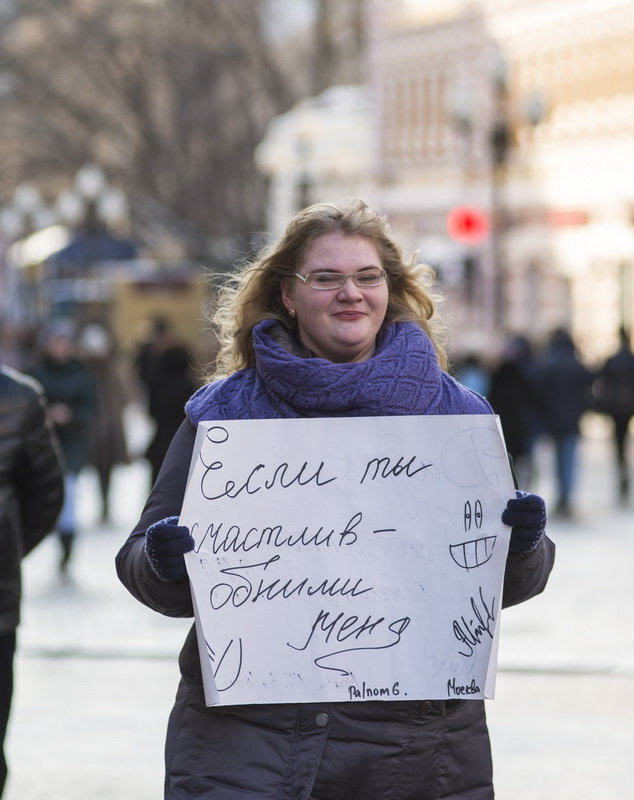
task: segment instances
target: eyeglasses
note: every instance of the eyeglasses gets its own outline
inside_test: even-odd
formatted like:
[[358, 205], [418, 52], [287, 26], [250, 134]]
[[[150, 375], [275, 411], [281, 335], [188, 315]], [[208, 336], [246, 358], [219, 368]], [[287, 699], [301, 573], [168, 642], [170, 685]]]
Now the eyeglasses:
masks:
[[348, 278], [351, 278], [354, 284], [360, 289], [378, 286], [385, 281], [386, 275], [385, 270], [377, 267], [361, 270], [350, 275], [335, 272], [317, 271], [304, 276], [294, 272], [294, 276], [303, 281], [306, 285], [316, 290], [333, 290], [342, 288]]

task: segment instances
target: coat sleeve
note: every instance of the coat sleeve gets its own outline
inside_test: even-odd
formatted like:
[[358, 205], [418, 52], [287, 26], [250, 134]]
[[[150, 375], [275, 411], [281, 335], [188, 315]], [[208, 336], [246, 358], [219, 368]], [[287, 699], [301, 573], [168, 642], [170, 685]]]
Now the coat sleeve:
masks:
[[186, 418], [176, 433], [167, 452], [155, 484], [146, 503], [139, 521], [116, 557], [116, 569], [119, 578], [134, 597], [153, 610], [171, 617], [193, 617], [193, 606], [188, 578], [172, 582], [160, 580], [152, 570], [145, 556], [145, 532], [151, 524], [171, 516], [179, 516], [183, 502], [196, 431]]
[[61, 451], [46, 411], [43, 391], [38, 387], [29, 390], [29, 400], [22, 419], [23, 427], [21, 434], [22, 445], [19, 464], [17, 468], [17, 484], [20, 507], [22, 538], [22, 554], [26, 555], [50, 532], [55, 525], [62, 506], [64, 494], [64, 481]]
[[515, 605], [529, 599], [542, 592], [546, 585], [554, 563], [555, 544], [544, 534], [536, 551], [529, 554], [509, 553], [507, 557], [503, 587], [503, 607]]

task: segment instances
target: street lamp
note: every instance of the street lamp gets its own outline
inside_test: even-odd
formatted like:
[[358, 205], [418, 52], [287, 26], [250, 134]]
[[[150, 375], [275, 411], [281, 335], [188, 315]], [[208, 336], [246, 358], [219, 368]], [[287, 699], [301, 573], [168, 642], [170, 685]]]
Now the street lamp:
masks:
[[[504, 245], [509, 225], [506, 199], [504, 195], [508, 180], [509, 159], [512, 151], [515, 115], [509, 91], [508, 65], [498, 46], [490, 52], [486, 72], [486, 79], [490, 101], [489, 114], [476, 109], [473, 97], [473, 84], [458, 83], [448, 98], [448, 110], [465, 148], [465, 158], [469, 158], [473, 132], [481, 119], [485, 120], [483, 132], [488, 162], [488, 182], [489, 190], [488, 207], [490, 220], [489, 229], [489, 250], [491, 267], [490, 271], [492, 287], [492, 322], [497, 330], [502, 330], [507, 322], [507, 280], [506, 257]], [[518, 116], [533, 128], [541, 122], [546, 111], [542, 93], [534, 91], [526, 96]]]
[[54, 224], [54, 213], [43, 201], [39, 190], [34, 184], [24, 183], [16, 187], [7, 205], [0, 209], [0, 307], [3, 321], [18, 321], [24, 312], [19, 301], [20, 289], [20, 271], [10, 268], [10, 250], [14, 243], [36, 231]]
[[75, 177], [72, 188], [61, 192], [57, 199], [56, 207], [59, 217], [72, 227], [83, 226], [89, 229], [102, 226], [108, 227], [122, 223], [128, 219], [129, 209], [126, 196], [121, 190], [108, 184], [107, 178], [100, 167], [94, 164], [86, 164], [80, 168]]

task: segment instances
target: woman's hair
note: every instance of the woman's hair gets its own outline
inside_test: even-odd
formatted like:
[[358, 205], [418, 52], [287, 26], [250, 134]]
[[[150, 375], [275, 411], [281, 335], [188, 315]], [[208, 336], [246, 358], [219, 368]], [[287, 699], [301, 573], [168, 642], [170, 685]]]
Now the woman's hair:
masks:
[[252, 342], [252, 328], [263, 319], [277, 319], [287, 328], [297, 335], [297, 323], [282, 303], [281, 286], [282, 279], [291, 276], [300, 269], [307, 249], [311, 242], [321, 235], [338, 232], [347, 235], [364, 237], [374, 245], [387, 275], [389, 298], [384, 324], [399, 321], [414, 321], [431, 337], [442, 367], [447, 367], [441, 325], [434, 317], [434, 308], [438, 298], [432, 293], [433, 271], [425, 265], [416, 264], [414, 255], [406, 261], [399, 247], [391, 238], [389, 226], [385, 218], [360, 199], [343, 208], [327, 203], [312, 205], [297, 213], [277, 242], [261, 251], [254, 260], [246, 261], [219, 291], [216, 308], [212, 318], [220, 342], [214, 378], [228, 375], [239, 369], [255, 365], [255, 357]]

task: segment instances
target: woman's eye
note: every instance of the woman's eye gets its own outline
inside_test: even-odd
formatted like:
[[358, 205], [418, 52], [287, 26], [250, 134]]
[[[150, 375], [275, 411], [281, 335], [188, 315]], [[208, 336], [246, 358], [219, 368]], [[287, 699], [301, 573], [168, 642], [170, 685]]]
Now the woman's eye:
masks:
[[337, 276], [326, 273], [314, 273], [311, 280], [316, 285], [322, 287], [327, 287], [334, 286], [338, 285], [339, 281]]
[[379, 282], [381, 278], [381, 272], [378, 270], [369, 270], [363, 272], [357, 273], [356, 277], [356, 281], [358, 285], [362, 285], [373, 286]]

